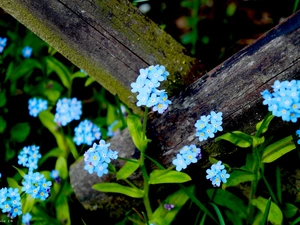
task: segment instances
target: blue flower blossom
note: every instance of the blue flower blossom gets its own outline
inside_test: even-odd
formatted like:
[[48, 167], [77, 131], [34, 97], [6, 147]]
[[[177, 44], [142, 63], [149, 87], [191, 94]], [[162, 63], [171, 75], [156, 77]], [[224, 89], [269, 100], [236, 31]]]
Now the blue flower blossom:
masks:
[[30, 225], [30, 222], [32, 218], [32, 215], [29, 213], [27, 213], [23, 215], [22, 218], [22, 223], [26, 225]]
[[7, 43], [7, 38], [1, 38], [0, 36], [0, 53], [2, 53]]
[[90, 121], [89, 120], [85, 120], [81, 122], [80, 123], [74, 130], [75, 131], [75, 135], [73, 139], [77, 146], [78, 145], [84, 144], [91, 145], [95, 140], [99, 140], [101, 136], [100, 128], [98, 127]]
[[30, 58], [32, 53], [32, 48], [28, 46], [25, 46], [22, 50], [22, 54], [24, 58]]
[[176, 166], [176, 170], [179, 171], [180, 171], [183, 169], [188, 168], [186, 167], [192, 163], [196, 163], [200, 158], [201, 160], [201, 150], [194, 145], [189, 145], [191, 146], [184, 146], [179, 152], [176, 156], [176, 158], [171, 162]]
[[196, 127], [196, 133], [195, 135], [200, 138], [199, 139], [200, 142], [209, 139], [207, 138], [212, 138], [214, 137], [216, 132], [218, 131], [222, 131], [223, 130], [222, 125], [222, 112], [219, 112], [217, 113], [211, 110], [210, 115], [204, 116], [206, 115], [201, 116], [199, 120], [197, 120], [194, 126]]
[[63, 99], [59, 99], [56, 105], [56, 112], [54, 117], [54, 121], [60, 125], [62, 126], [66, 126], [69, 123], [74, 120], [79, 120], [82, 113], [82, 105], [81, 101], [78, 101], [77, 98], [71, 98], [73, 99], [65, 98], [61, 98]]
[[161, 91], [157, 89], [160, 85], [160, 82], [166, 80], [169, 73], [166, 71], [164, 66], [157, 65], [155, 66], [151, 66], [145, 69], [140, 69], [140, 74], [137, 78], [136, 82], [131, 83], [132, 88], [130, 92], [137, 93], [137, 101], [136, 105], [140, 107], [141, 106], [153, 107], [153, 111], [156, 111], [161, 114], [166, 110], [171, 103], [168, 99], [167, 93], [163, 90]]
[[120, 122], [117, 120], [116, 119], [113, 123], [108, 126], [107, 136], [109, 137], [113, 137], [114, 136], [120, 132], [120, 130], [115, 128], [115, 126]]
[[104, 140], [100, 140], [98, 144], [94, 143], [92, 147], [87, 150], [84, 154], [84, 158], [85, 164], [84, 169], [88, 171], [89, 175], [95, 172], [100, 177], [104, 176], [103, 175], [108, 173], [108, 163], [110, 163], [112, 159], [117, 159], [118, 157], [118, 152], [112, 150], [108, 148], [111, 144], [106, 144]]
[[18, 156], [18, 164], [29, 168], [29, 171], [34, 171], [32, 170], [37, 169], [37, 164], [40, 157], [41, 159], [41, 155], [39, 152], [39, 146], [31, 145], [33, 146], [27, 146], [22, 149]]
[[0, 191], [0, 208], [2, 211], [2, 213], [8, 213], [8, 217], [13, 218], [17, 216], [22, 214], [21, 203], [21, 198], [17, 188], [1, 188]]
[[60, 179], [59, 172], [56, 170], [52, 170], [50, 174], [50, 177], [55, 180], [56, 183], [60, 183], [61, 181], [61, 177]]
[[277, 117], [281, 117], [283, 121], [292, 122], [296, 123], [300, 115], [300, 97], [299, 99], [300, 91], [300, 81], [298, 80], [285, 81], [281, 82], [276, 80], [272, 86], [273, 90], [273, 93], [271, 93], [267, 90], [264, 90], [261, 94], [263, 98], [263, 105], [267, 105], [269, 110], [273, 115]]
[[40, 112], [44, 110], [47, 110], [48, 106], [48, 104], [47, 100], [40, 99], [34, 98], [30, 98], [32, 99], [29, 99], [28, 103], [29, 115], [34, 116], [32, 117], [37, 117]]
[[22, 191], [25, 191], [25, 193], [29, 194], [33, 197], [31, 198], [36, 198], [41, 200], [43, 201], [47, 199], [50, 195], [50, 187], [52, 184], [52, 182], [51, 181], [47, 181], [43, 174], [41, 174], [38, 172], [33, 173], [33, 172], [30, 171], [28, 174], [24, 175], [24, 179], [22, 182], [23, 188], [22, 186]]
[[207, 176], [206, 174], [206, 179], [212, 180], [211, 181], [213, 186], [215, 186], [219, 187], [221, 184], [221, 182], [226, 183], [228, 178], [231, 176], [227, 173], [227, 172], [224, 165], [223, 165], [221, 161], [216, 162], [218, 163], [212, 165], [211, 168], [206, 170]]

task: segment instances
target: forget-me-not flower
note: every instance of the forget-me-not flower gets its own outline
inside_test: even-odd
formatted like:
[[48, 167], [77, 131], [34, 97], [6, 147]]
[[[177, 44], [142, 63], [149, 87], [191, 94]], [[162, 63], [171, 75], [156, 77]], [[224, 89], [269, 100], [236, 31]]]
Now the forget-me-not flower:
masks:
[[40, 99], [34, 98], [30, 98], [32, 99], [29, 99], [28, 103], [29, 115], [34, 116], [32, 117], [37, 117], [40, 112], [44, 110], [47, 110], [48, 106], [48, 104], [47, 100]]
[[27, 214], [22, 215], [22, 223], [26, 225], [30, 225], [30, 222], [32, 218], [32, 215], [29, 213], [25, 213]]
[[85, 120], [81, 122], [80, 123], [74, 130], [75, 131], [75, 135], [73, 139], [77, 146], [78, 145], [84, 144], [91, 145], [95, 140], [99, 140], [101, 136], [100, 128], [88, 120]]
[[7, 38], [1, 38], [0, 36], [0, 53], [2, 53], [7, 43]]
[[21, 151], [18, 156], [18, 164], [29, 168], [29, 171], [34, 171], [32, 170], [37, 169], [38, 166], [37, 166], [39, 158], [41, 158], [41, 154], [39, 152], [39, 146], [32, 145], [30, 146], [25, 146]]
[[211, 111], [210, 115], [204, 116], [206, 115], [201, 116], [199, 120], [197, 120], [195, 124], [196, 130], [196, 136], [199, 137], [199, 141], [203, 141], [209, 139], [207, 138], [212, 138], [214, 137], [216, 132], [224, 130], [223, 129], [221, 125], [222, 125], [222, 112], [219, 112], [217, 113], [213, 111]]
[[82, 105], [81, 101], [78, 101], [77, 98], [71, 98], [73, 99], [65, 98], [61, 98], [63, 99], [59, 99], [56, 105], [56, 112], [54, 117], [54, 121], [60, 125], [62, 126], [66, 126], [69, 123], [74, 120], [79, 120], [82, 113]]
[[184, 146], [179, 152], [176, 156], [176, 157], [172, 162], [176, 167], [176, 169], [177, 171], [181, 171], [183, 169], [188, 168], [186, 167], [192, 163], [196, 163], [201, 157], [201, 150], [194, 145], [189, 145], [191, 146]]
[[131, 83], [132, 88], [130, 92], [137, 93], [137, 101], [136, 105], [140, 107], [141, 106], [153, 107], [153, 111], [158, 111], [161, 115], [167, 108], [171, 103], [168, 99], [167, 93], [163, 90], [156, 89], [160, 86], [160, 82], [166, 80], [168, 75], [170, 74], [166, 71], [165, 67], [160, 65], [155, 66], [151, 66], [145, 69], [140, 69], [140, 74], [137, 78], [136, 82]]
[[272, 86], [273, 90], [273, 93], [271, 93], [267, 90], [264, 90], [261, 94], [263, 98], [263, 104], [268, 106], [268, 110], [276, 117], [281, 117], [283, 121], [292, 122], [296, 123], [300, 115], [300, 81], [298, 80], [285, 81], [281, 82], [276, 80]]
[[228, 178], [231, 176], [227, 173], [227, 172], [224, 165], [223, 165], [221, 161], [216, 162], [218, 163], [212, 165], [211, 168], [206, 170], [207, 175], [206, 178], [207, 179], [211, 180], [213, 186], [218, 186], [218, 188], [221, 184], [221, 182], [226, 183]]
[[22, 50], [22, 54], [24, 58], [30, 58], [32, 53], [32, 48], [28, 46], [25, 46]]
[[17, 216], [22, 214], [22, 210], [21, 207], [22, 205], [20, 199], [21, 201], [21, 198], [17, 188], [1, 188], [0, 191], [0, 208], [2, 211], [2, 213], [8, 213], [8, 217], [13, 218]]
[[84, 158], [85, 164], [84, 169], [88, 171], [91, 175], [94, 171], [100, 177], [104, 176], [103, 175], [108, 173], [108, 163], [110, 163], [112, 159], [117, 159], [118, 157], [118, 152], [112, 150], [108, 148], [111, 144], [106, 144], [104, 140], [100, 140], [98, 144], [94, 143], [92, 147], [87, 150], [84, 154]]

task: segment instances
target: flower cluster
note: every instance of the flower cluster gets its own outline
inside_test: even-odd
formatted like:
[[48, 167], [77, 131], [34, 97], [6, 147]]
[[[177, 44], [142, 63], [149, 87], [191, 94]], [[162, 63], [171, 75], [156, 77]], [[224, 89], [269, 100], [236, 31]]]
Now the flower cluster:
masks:
[[21, 151], [18, 156], [18, 164], [29, 168], [29, 171], [32, 171], [37, 168], [38, 159], [41, 158], [41, 154], [39, 152], [39, 146], [31, 145], [33, 146], [23, 147], [23, 149]]
[[112, 159], [117, 159], [118, 157], [118, 152], [112, 150], [108, 148], [111, 144], [106, 144], [104, 140], [100, 140], [99, 144], [94, 143], [92, 147], [87, 150], [84, 155], [84, 159], [85, 163], [84, 169], [88, 171], [90, 175], [91, 173], [96, 172], [99, 177], [102, 177], [103, 175], [108, 173], [108, 163], [110, 163]]
[[21, 203], [20, 198], [21, 200], [20, 195], [17, 188], [1, 188], [0, 191], [0, 210], [1, 208], [3, 213], [8, 213], [8, 217], [14, 218], [15, 217], [18, 215], [22, 214]]
[[220, 186], [221, 182], [225, 183], [227, 182], [227, 178], [231, 177], [230, 176], [227, 172], [224, 165], [223, 166], [221, 161], [216, 162], [218, 163], [212, 165], [211, 168], [206, 170], [207, 175], [206, 178], [212, 181], [212, 185], [215, 186]]
[[95, 140], [99, 140], [101, 136], [100, 128], [98, 127], [90, 121], [89, 120], [85, 120], [81, 122], [80, 123], [74, 130], [75, 131], [75, 135], [73, 139], [76, 144], [79, 145], [83, 144], [92, 145], [92, 144]]
[[196, 136], [200, 137], [199, 138], [199, 141], [203, 141], [208, 139], [209, 138], [213, 138], [215, 133], [218, 131], [222, 131], [223, 129], [221, 125], [222, 125], [222, 112], [219, 112], [217, 113], [213, 111], [211, 111], [210, 115], [206, 116], [201, 116], [199, 120], [197, 120], [195, 124], [196, 130]]
[[26, 225], [30, 225], [30, 222], [32, 218], [32, 215], [29, 213], [27, 213], [23, 215], [22, 218], [22, 223]]
[[268, 105], [268, 109], [274, 116], [278, 117], [282, 117], [282, 120], [287, 122], [291, 121], [295, 123], [300, 116], [300, 81], [298, 80], [286, 81], [280, 82], [277, 79], [272, 87], [274, 92], [272, 94], [267, 90], [260, 92], [264, 100], [263, 103], [264, 105]]
[[164, 204], [164, 208], [168, 210], [168, 211], [172, 210], [175, 206], [174, 204]]
[[2, 53], [7, 43], [7, 38], [1, 38], [0, 36], [0, 53]]
[[25, 193], [30, 194], [32, 197], [33, 198], [44, 200], [48, 198], [50, 193], [50, 187], [52, 184], [52, 182], [51, 181], [47, 181], [43, 174], [41, 174], [38, 172], [33, 173], [33, 172], [30, 171], [28, 174], [24, 175], [24, 179], [22, 183], [23, 187], [22, 186], [22, 191], [25, 191]]
[[32, 48], [28, 46], [25, 46], [22, 50], [22, 54], [24, 58], [30, 58], [32, 53]]
[[156, 88], [160, 86], [160, 82], [166, 80], [169, 74], [166, 70], [164, 66], [157, 65], [155, 66], [151, 66], [145, 69], [140, 69], [140, 74], [137, 78], [136, 82], [132, 83], [131, 86], [132, 87], [131, 92], [138, 93], [137, 97], [138, 101], [136, 104], [138, 107], [143, 105], [149, 107], [153, 107], [153, 110], [161, 114], [166, 110], [168, 106], [172, 102], [168, 100], [167, 93], [163, 90], [159, 90]]
[[30, 98], [32, 99], [29, 99], [28, 103], [29, 115], [30, 115], [34, 117], [38, 117], [37, 116], [41, 111], [46, 110], [47, 110], [48, 106], [48, 104], [47, 100], [40, 99], [34, 98]]
[[192, 145], [188, 146], [184, 146], [176, 156], [176, 158], [171, 162], [176, 166], [176, 170], [179, 171], [186, 168], [186, 167], [192, 163], [196, 163], [201, 157], [201, 149], [196, 147], [195, 145]]
[[61, 98], [63, 99], [59, 99], [56, 105], [56, 111], [54, 119], [54, 121], [60, 125], [64, 126], [74, 120], [79, 120], [82, 113], [82, 105], [81, 101], [78, 101], [77, 98], [71, 98], [73, 99], [65, 98]]

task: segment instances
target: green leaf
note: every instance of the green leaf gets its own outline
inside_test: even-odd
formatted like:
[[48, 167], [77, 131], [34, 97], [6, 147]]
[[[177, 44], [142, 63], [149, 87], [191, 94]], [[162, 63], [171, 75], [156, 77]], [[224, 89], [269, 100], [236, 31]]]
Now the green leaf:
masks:
[[68, 168], [66, 159], [64, 157], [60, 156], [60, 158], [59, 156], [56, 162], [55, 169], [59, 172], [59, 176], [63, 179], [66, 179], [68, 176]]
[[47, 75], [52, 74], [50, 73], [55, 72], [59, 77], [62, 82], [63, 85], [68, 89], [72, 88], [71, 87], [71, 84], [70, 73], [67, 67], [59, 61], [53, 57], [51, 56], [47, 56], [49, 57], [45, 57], [45, 61], [47, 66]]
[[130, 114], [127, 118], [127, 123], [130, 134], [135, 145], [137, 149], [141, 151], [141, 152], [145, 152], [146, 149], [148, 144], [148, 140], [147, 140], [146, 136], [143, 135], [142, 125], [140, 120], [138, 117], [131, 115]]
[[242, 219], [246, 219], [247, 215], [247, 207], [243, 201], [235, 195], [227, 191], [225, 191], [221, 189], [208, 189], [207, 192], [209, 198], [216, 204], [227, 208], [234, 212], [236, 216]]
[[7, 91], [3, 90], [0, 92], [0, 107], [3, 107], [6, 103], [6, 97], [5, 92]]
[[56, 212], [56, 216], [59, 221], [65, 221], [64, 224], [67, 225], [71, 225], [70, 213], [69, 209], [68, 200], [68, 196], [64, 194], [62, 194], [58, 196], [55, 206]]
[[24, 171], [14, 166], [13, 166], [19, 173], [21, 176], [22, 177], [24, 177], [25, 173]]
[[[280, 209], [275, 203], [271, 202], [271, 205], [268, 217], [268, 221], [272, 223], [274, 225], [281, 225], [283, 220], [283, 215]], [[258, 198], [254, 199], [251, 200], [251, 204], [255, 206], [262, 212], [264, 212], [266, 208], [268, 200], [260, 196]]]
[[221, 213], [221, 212], [217, 206], [218, 205], [213, 204], [215, 203], [209, 203], [212, 205], [216, 212], [219, 219], [220, 225], [225, 225], [225, 222]]
[[[158, 207], [153, 213], [152, 217], [150, 218], [150, 222], [154, 224], [167, 225], [171, 224], [180, 210], [182, 208], [189, 198], [186, 194], [181, 188], [180, 190], [176, 192], [169, 195], [163, 202], [164, 204], [161, 204]], [[165, 204], [170, 204], [174, 204], [175, 206], [172, 210], [168, 211], [162, 206]], [[188, 191], [193, 192], [194, 192], [194, 186], [191, 186], [187, 188]]]
[[233, 16], [236, 10], [237, 6], [234, 2], [233, 2], [229, 4], [226, 9], [226, 15], [230, 17]]
[[22, 61], [18, 66], [14, 65], [14, 69], [7, 70], [6, 76], [6, 80], [9, 79], [13, 82], [15, 82], [21, 77], [25, 75], [31, 74], [35, 68], [37, 68], [41, 70], [43, 70], [43, 66], [42, 65], [38, 60], [32, 59], [26, 59]]
[[66, 143], [68, 147], [68, 148], [73, 156], [75, 160], [79, 157], [79, 155], [77, 151], [77, 149], [72, 138], [68, 136], [64, 137], [66, 138]]
[[85, 87], [89, 86], [90, 85], [95, 81], [92, 77], [88, 77], [88, 78], [85, 83]]
[[72, 80], [76, 78], [87, 78], [87, 74], [84, 73], [80, 71], [79, 71], [75, 72], [75, 73], [71, 75], [71, 78]]
[[[26, 196], [22, 202], [22, 212], [23, 214], [27, 213], [31, 211], [35, 203], [35, 199], [30, 196], [32, 195], [28, 194], [26, 195], [24, 196]], [[23, 198], [21, 199], [23, 200]]]
[[227, 133], [218, 137], [215, 139], [216, 141], [225, 140], [230, 142], [233, 144], [242, 148], [245, 148], [250, 147], [253, 141], [252, 137], [249, 135], [239, 131], [234, 131], [230, 133]]
[[288, 218], [292, 218], [294, 215], [295, 217], [295, 215], [299, 209], [294, 205], [290, 203], [285, 203], [284, 206], [283, 211], [284, 215]]
[[265, 163], [273, 162], [274, 161], [283, 155], [295, 149], [296, 149], [296, 147], [292, 137], [291, 135], [278, 141], [268, 146], [263, 150], [262, 157], [262, 162]]
[[18, 183], [15, 179], [8, 177], [7, 178], [7, 182], [9, 187], [14, 188], [18, 188], [19, 192], [20, 194], [21, 192], [22, 187], [18, 185]]
[[42, 157], [39, 161], [39, 165], [42, 165], [45, 161], [47, 159], [50, 157], [56, 157], [58, 158], [60, 156], [66, 156], [65, 153], [65, 151], [61, 150], [62, 149], [55, 147], [57, 148], [54, 148], [52, 149], [42, 156]]
[[123, 167], [122, 165], [122, 168], [117, 172], [116, 177], [119, 181], [121, 179], [125, 179], [127, 178], [133, 173], [136, 171], [140, 164], [138, 160], [133, 160], [135, 161], [127, 161]]
[[270, 123], [274, 117], [270, 111], [263, 120], [258, 123], [257, 122], [256, 128], [257, 132], [256, 136], [258, 136], [258, 138], [261, 134], [265, 133], [268, 129], [268, 127]]
[[186, 182], [191, 180], [191, 177], [185, 173], [172, 170], [153, 170], [150, 174], [149, 180], [149, 184], [153, 184], [172, 183], [181, 183]]
[[101, 192], [119, 193], [122, 194], [126, 195], [133, 198], [142, 198], [144, 195], [144, 191], [139, 189], [125, 186], [121, 185], [117, 183], [99, 183], [94, 185], [93, 184], [92, 188]]
[[271, 203], [271, 197], [270, 197], [267, 202], [263, 216], [262, 220], [261, 221], [261, 225], [265, 225], [266, 224], [270, 209]]
[[243, 182], [251, 181], [254, 180], [255, 176], [253, 172], [247, 170], [241, 169], [243, 170], [235, 170], [231, 173], [229, 178], [228, 178], [227, 183], [225, 183], [222, 185], [222, 189], [226, 189], [224, 188], [235, 186]]
[[54, 115], [49, 111], [44, 110], [38, 114], [38, 116], [41, 122], [55, 137], [59, 148], [65, 151], [67, 155], [68, 149], [68, 148], [65, 137], [64, 136], [59, 130], [59, 129], [58, 125], [54, 122]]
[[61, 94], [61, 92], [57, 90], [51, 89], [46, 89], [44, 92], [44, 93], [47, 97], [48, 100], [52, 102], [57, 102], [57, 101], [59, 98]]
[[6, 121], [2, 118], [4, 117], [0, 116], [0, 133], [4, 134], [2, 133], [5, 131], [6, 127]]
[[11, 139], [13, 141], [19, 142], [19, 143], [24, 141], [26, 139], [30, 132], [30, 127], [29, 123], [25, 122], [26, 123], [19, 123], [12, 127], [10, 131]]

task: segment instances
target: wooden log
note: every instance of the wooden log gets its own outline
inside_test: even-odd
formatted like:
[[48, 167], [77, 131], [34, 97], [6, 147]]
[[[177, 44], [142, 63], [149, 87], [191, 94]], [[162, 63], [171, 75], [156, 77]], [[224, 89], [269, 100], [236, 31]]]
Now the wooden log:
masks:
[[[176, 153], [185, 145], [195, 144], [202, 148], [203, 158], [200, 162], [203, 168], [207, 166], [208, 156], [212, 156], [221, 159], [234, 152], [235, 148], [224, 149], [217, 143], [213, 143], [212, 139], [200, 143], [195, 134], [195, 129], [194, 125], [201, 115], [206, 115], [212, 110], [223, 113], [223, 126], [225, 130], [241, 130], [248, 133], [255, 131], [255, 124], [261, 120], [267, 113], [267, 107], [262, 105], [262, 99], [260, 92], [268, 88], [277, 80], [300, 79], [300, 11], [299, 11], [263, 36], [259, 38], [256, 42], [242, 50], [199, 79], [180, 93], [172, 98], [172, 104], [164, 114], [150, 113], [150, 118], [148, 124], [147, 135], [152, 141], [146, 153], [159, 160], [164, 166], [169, 166]], [[109, 180], [109, 177], [99, 178], [95, 176], [91, 176], [83, 169], [84, 161], [80, 160], [71, 166], [70, 171], [71, 183], [77, 197], [84, 207], [88, 209], [108, 207], [105, 200], [116, 197], [116, 195], [104, 194], [91, 189], [92, 184]], [[113, 137], [110, 141], [112, 149], [119, 151], [121, 156], [130, 158], [135, 150], [128, 131], [124, 130], [119, 136]]]
[[135, 106], [134, 101], [135, 97], [130, 91], [130, 84], [135, 81], [139, 73], [139, 69], [158, 64], [164, 65], [170, 73], [170, 80], [163, 85], [171, 96], [185, 86], [191, 83], [203, 73], [203, 65], [196, 59], [189, 56], [184, 48], [169, 35], [162, 30], [153, 22], [147, 18], [127, 0], [46, 0], [0, 0], [0, 6], [11, 15], [31, 30], [77, 66], [83, 69], [92, 77], [104, 87], [113, 94], [117, 94], [122, 101], [137, 112], [141, 113], [140, 109]]

